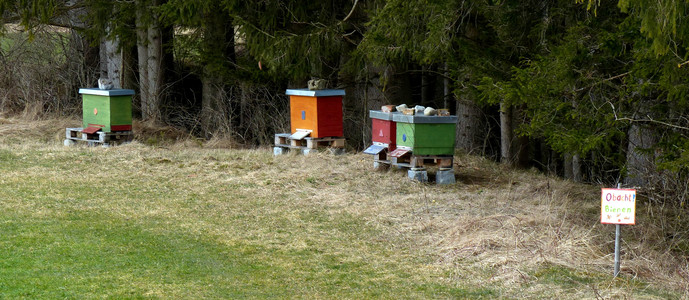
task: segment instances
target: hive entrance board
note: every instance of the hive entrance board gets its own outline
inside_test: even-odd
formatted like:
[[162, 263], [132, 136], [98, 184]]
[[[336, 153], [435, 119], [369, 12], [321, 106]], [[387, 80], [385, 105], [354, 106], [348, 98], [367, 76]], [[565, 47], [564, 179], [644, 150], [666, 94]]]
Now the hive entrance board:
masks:
[[102, 127], [90, 126], [88, 127], [83, 129], [81, 132], [88, 134], [93, 134], [102, 129]]
[[410, 156], [410, 149], [402, 148], [397, 148], [397, 149], [391, 152], [390, 155], [392, 157], [401, 158], [409, 154]]
[[377, 145], [371, 145], [365, 150], [364, 151], [365, 154], [376, 155], [380, 153], [382, 151], [386, 149], [386, 147], [385, 146]]
[[290, 136], [289, 138], [292, 140], [301, 140], [310, 135], [312, 131], [311, 130], [307, 130], [297, 129], [297, 131], [291, 135]]

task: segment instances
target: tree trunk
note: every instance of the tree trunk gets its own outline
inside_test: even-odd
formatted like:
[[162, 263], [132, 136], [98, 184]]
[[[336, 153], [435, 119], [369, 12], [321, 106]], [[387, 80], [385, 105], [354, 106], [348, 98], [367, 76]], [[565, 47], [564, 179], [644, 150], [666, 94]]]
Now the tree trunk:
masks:
[[512, 142], [513, 133], [512, 130], [512, 107], [504, 102], [500, 102], [500, 127], [501, 137], [501, 162], [507, 164], [512, 165], [513, 161]]
[[430, 76], [428, 72], [428, 66], [424, 65], [423, 67], [422, 65], [421, 84], [421, 105], [426, 105], [431, 102], [430, 95], [430, 88], [431, 90], [430, 81]]
[[[512, 151], [513, 153], [515, 149], [517, 152], [512, 154], [516, 156], [516, 165], [521, 168], [527, 168], [530, 162], [530, 142], [528, 136], [522, 135], [516, 137], [516, 139], [513, 135]], [[521, 107], [517, 108], [512, 108], [512, 122], [523, 119], [522, 115], [526, 107]]]
[[[68, 63], [72, 75], [71, 82], [71, 87], [67, 89], [68, 93], [67, 98], [74, 98], [73, 93], [79, 88], [95, 86], [98, 78], [99, 52], [99, 46], [90, 44], [86, 37], [74, 28], [83, 28], [87, 26], [84, 21], [87, 11], [84, 9], [73, 9], [68, 12], [69, 25], [74, 29], [70, 29], [70, 44], [67, 55]], [[78, 1], [70, 0], [67, 5], [72, 6]]]
[[579, 154], [565, 153], [564, 158], [564, 178], [571, 180], [575, 182], [582, 182], [583, 179], [581, 169], [582, 168], [581, 163], [581, 158]]
[[[217, 133], [230, 133], [233, 121], [229, 113], [224, 74], [216, 70], [220, 69], [226, 70], [234, 67], [234, 61], [235, 57], [234, 48], [234, 31], [232, 20], [226, 17], [219, 8], [206, 15], [203, 29], [204, 33], [203, 46], [205, 55], [204, 68], [201, 80], [203, 89], [202, 94], [202, 117], [201, 126], [207, 137]], [[244, 99], [239, 99], [240, 116], [246, 113], [247, 108]], [[243, 119], [240, 119], [240, 126], [244, 125]]]
[[654, 153], [644, 153], [643, 149], [651, 149], [656, 143], [656, 137], [653, 129], [638, 123], [633, 123], [629, 129], [628, 135], [627, 166], [627, 172], [625, 180], [625, 184], [631, 186], [642, 186], [648, 184], [651, 178], [656, 171]]
[[119, 48], [119, 41], [116, 39], [111, 40], [106, 38], [101, 44], [100, 50], [101, 62], [101, 77], [109, 79], [115, 88], [122, 88], [121, 80], [123, 65], [123, 60], [122, 53]]
[[573, 155], [569, 153], [565, 153], [564, 156], [564, 178], [567, 179], [573, 180], [574, 177], [573, 172], [573, 165], [572, 163], [573, 159]]
[[481, 130], [483, 128], [481, 120], [481, 110], [475, 103], [469, 100], [462, 99], [457, 101], [457, 105], [456, 114], [458, 118], [456, 138], [457, 142], [457, 147], [464, 150], [468, 153], [483, 153], [483, 140]]
[[521, 168], [528, 168], [530, 163], [531, 156], [530, 155], [530, 141], [528, 137], [523, 135], [517, 137], [516, 140], [517, 146], [515, 147], [518, 151], [517, 156], [517, 165]]
[[[161, 106], [161, 101], [164, 95], [163, 94], [165, 78], [164, 73], [164, 61], [165, 57], [163, 47], [162, 30], [152, 7], [160, 6], [165, 0], [152, 0], [150, 6], [146, 6], [141, 2], [137, 4], [136, 17], [137, 49], [139, 68], [139, 84], [141, 104], [142, 119], [157, 122], [162, 121]], [[151, 17], [145, 14], [153, 14]]]
[[147, 61], [148, 91], [148, 102], [144, 110], [144, 119], [150, 120], [156, 122], [161, 121], [162, 117], [160, 109], [161, 100], [163, 96], [162, 90], [163, 90], [164, 75], [163, 62], [163, 50], [161, 34], [161, 29], [157, 21], [155, 21], [147, 30], [147, 38], [148, 42], [147, 49]]
[[578, 182], [582, 182], [583, 178], [581, 170], [582, 166], [581, 165], [581, 156], [578, 154], [574, 154], [572, 157], [572, 177], [573, 181]]
[[145, 11], [143, 8], [139, 7], [136, 11], [136, 20], [137, 50], [138, 70], [139, 78], [138, 82], [140, 103], [140, 107], [142, 115], [142, 119], [146, 119], [150, 117], [149, 112], [149, 100], [148, 67], [148, 51], [147, 47], [148, 43], [148, 26], [144, 24], [143, 19]]
[[450, 102], [452, 95], [450, 89], [450, 82], [449, 78], [448, 65], [446, 61], [444, 64], [444, 73], [445, 77], [443, 79], [443, 108], [448, 109], [450, 109]]

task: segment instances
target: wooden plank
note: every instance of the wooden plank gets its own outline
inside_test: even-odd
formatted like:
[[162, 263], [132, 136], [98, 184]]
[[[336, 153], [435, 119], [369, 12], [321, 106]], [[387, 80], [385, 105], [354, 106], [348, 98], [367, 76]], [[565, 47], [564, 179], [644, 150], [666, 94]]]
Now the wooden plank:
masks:
[[313, 139], [309, 139], [307, 140], [306, 141], [306, 147], [309, 149], [317, 149], [318, 147], [318, 141], [317, 141]]
[[407, 163], [398, 162], [396, 163], [392, 163], [392, 165], [406, 168], [410, 168], [412, 167], [411, 164]]
[[436, 164], [437, 162], [438, 167], [443, 168], [452, 168], [453, 162], [453, 158], [438, 158], [440, 159], [436, 159]]
[[411, 167], [423, 167], [424, 165], [424, 157], [412, 156], [410, 160], [410, 163]]
[[335, 139], [333, 142], [332, 147], [337, 148], [344, 148], [345, 144], [345, 139]]

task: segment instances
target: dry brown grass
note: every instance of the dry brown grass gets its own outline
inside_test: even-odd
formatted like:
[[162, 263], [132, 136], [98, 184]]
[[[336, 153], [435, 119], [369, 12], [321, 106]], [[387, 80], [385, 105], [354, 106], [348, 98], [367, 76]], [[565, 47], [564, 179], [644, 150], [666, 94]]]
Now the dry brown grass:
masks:
[[[241, 237], [256, 239], [292, 250], [304, 249], [317, 244], [327, 245], [329, 233], [336, 235], [335, 229], [309, 227], [300, 216], [304, 211], [318, 211], [330, 217], [346, 214], [361, 220], [376, 233], [359, 237], [374, 240], [395, 251], [399, 257], [426, 258], [424, 263], [414, 271], [419, 278], [499, 290], [504, 298], [662, 298], [668, 295], [689, 298], [689, 267], [686, 253], [676, 252], [679, 238], [686, 242], [686, 237], [677, 237], [671, 244], [664, 239], [672, 229], [661, 220], [663, 213], [652, 207], [638, 206], [637, 225], [623, 227], [622, 277], [612, 279], [614, 226], [599, 223], [600, 188], [547, 177], [534, 171], [514, 171], [479, 157], [459, 156], [456, 163], [457, 185], [439, 186], [409, 182], [402, 170], [372, 171], [372, 158], [362, 154], [335, 156], [323, 153], [310, 156], [288, 155], [273, 158], [269, 149], [249, 150], [226, 150], [237, 146], [229, 141], [213, 141], [209, 146], [173, 129], [137, 124], [138, 142], [110, 149], [98, 149], [127, 165], [122, 172], [140, 169], [143, 177], [159, 172], [166, 172], [171, 184], [183, 185], [186, 193], [206, 194], [217, 183], [233, 187], [229, 192], [247, 195], [259, 201], [275, 201], [270, 209], [259, 213], [267, 215], [281, 215], [291, 228], [303, 228], [303, 235], [295, 236], [270, 230], [280, 225], [246, 228]], [[0, 119], [0, 143], [28, 143], [28, 147], [53, 147], [57, 152], [70, 150], [60, 146], [64, 127], [79, 125], [75, 120], [28, 121]], [[168, 206], [155, 208], [129, 208], [126, 212], [133, 217], [164, 216], [172, 222], [177, 220], [190, 231], [211, 234], [229, 244], [239, 238], [222, 224], [223, 215], [239, 214], [237, 209], [219, 201], [215, 210], [205, 212], [206, 222], [189, 222], [183, 214], [195, 212], [177, 207], [174, 200]], [[354, 260], [373, 260], [382, 265], [397, 259], [375, 256], [369, 252], [351, 253], [347, 245], [334, 245], [330, 252]], [[169, 147], [152, 147], [142, 142], [161, 137]], [[638, 293], [646, 289], [656, 291], [670, 290], [672, 294]]]

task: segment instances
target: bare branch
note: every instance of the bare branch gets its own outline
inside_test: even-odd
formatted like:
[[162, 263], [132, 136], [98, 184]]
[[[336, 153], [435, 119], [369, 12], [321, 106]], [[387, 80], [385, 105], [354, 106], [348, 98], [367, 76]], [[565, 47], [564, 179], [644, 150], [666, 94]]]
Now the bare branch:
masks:
[[649, 123], [658, 124], [672, 128], [676, 129], [685, 130], [689, 131], [689, 127], [682, 126], [670, 123], [663, 121], [656, 120], [651, 117], [647, 114], [646, 119], [635, 119], [627, 117], [618, 117], [617, 113], [614, 106], [611, 102], [608, 101], [608, 102], [612, 108], [613, 113], [615, 118], [615, 121], [626, 121], [630, 122]]
[[350, 11], [346, 17], [342, 20], [342, 22], [346, 22], [352, 15], [358, 3], [358, 0], [355, 0], [353, 5]]
[[603, 83], [617, 79], [625, 76], [631, 73], [631, 71], [627, 72], [626, 72], [603, 80], [592, 84], [588, 86], [580, 88], [575, 90], [577, 92], [582, 91], [584, 90]]

